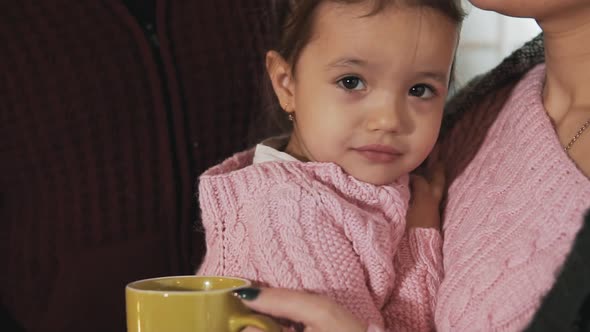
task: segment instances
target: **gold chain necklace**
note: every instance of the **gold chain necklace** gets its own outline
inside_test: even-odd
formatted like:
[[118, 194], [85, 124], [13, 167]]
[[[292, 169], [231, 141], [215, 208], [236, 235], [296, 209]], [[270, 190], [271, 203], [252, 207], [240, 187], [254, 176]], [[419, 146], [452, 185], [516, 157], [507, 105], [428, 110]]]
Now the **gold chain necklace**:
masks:
[[584, 132], [590, 125], [590, 119], [588, 119], [582, 126], [568, 144], [564, 147], [564, 151], [567, 152], [571, 149], [571, 148]]

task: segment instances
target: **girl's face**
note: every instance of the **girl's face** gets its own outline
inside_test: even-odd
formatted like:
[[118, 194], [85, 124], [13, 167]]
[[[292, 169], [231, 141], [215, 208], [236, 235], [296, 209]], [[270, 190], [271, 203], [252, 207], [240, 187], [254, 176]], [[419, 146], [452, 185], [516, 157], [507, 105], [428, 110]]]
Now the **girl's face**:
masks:
[[362, 181], [378, 185], [388, 184], [419, 166], [432, 149], [438, 136], [458, 34], [458, 27], [444, 15], [427, 8], [388, 7], [375, 15], [365, 16], [372, 8], [363, 3], [343, 5], [325, 1], [317, 8], [311, 40], [301, 51], [294, 76], [286, 70], [286, 75], [270, 75], [280, 101], [295, 118], [294, 128], [287, 150], [290, 154], [309, 161], [333, 162], [339, 165], [349, 174]]

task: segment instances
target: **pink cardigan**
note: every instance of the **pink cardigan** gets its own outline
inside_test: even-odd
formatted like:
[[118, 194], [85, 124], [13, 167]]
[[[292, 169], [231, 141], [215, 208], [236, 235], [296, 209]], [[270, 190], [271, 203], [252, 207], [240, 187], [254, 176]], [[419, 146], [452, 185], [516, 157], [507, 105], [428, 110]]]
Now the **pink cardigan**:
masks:
[[329, 163], [269, 162], [252, 165], [253, 150], [238, 154], [204, 173], [200, 179], [199, 196], [206, 235], [207, 253], [198, 274], [240, 276], [265, 285], [307, 290], [327, 295], [356, 314], [360, 319], [396, 330], [427, 331], [433, 328], [434, 299], [441, 277], [441, 241], [439, 232], [432, 229], [416, 229], [404, 234], [406, 213], [409, 199], [408, 177], [404, 176], [392, 185], [378, 187], [358, 181], [344, 173], [337, 165]]
[[[516, 331], [524, 329], [538, 308], [543, 297], [551, 287], [583, 221], [583, 213], [590, 205], [590, 180], [579, 171], [563, 150], [543, 106], [541, 97], [544, 80], [544, 65], [540, 65], [528, 73], [514, 89], [506, 103], [499, 113], [490, 108], [470, 112], [444, 143], [441, 152], [450, 173], [457, 175], [449, 189], [443, 225], [444, 237], [444, 278], [439, 291], [436, 312], [436, 327], [438, 331]], [[484, 140], [480, 148], [474, 144], [480, 136]], [[475, 151], [471, 161], [463, 157]], [[487, 132], [481, 128], [491, 123], [491, 127]]]

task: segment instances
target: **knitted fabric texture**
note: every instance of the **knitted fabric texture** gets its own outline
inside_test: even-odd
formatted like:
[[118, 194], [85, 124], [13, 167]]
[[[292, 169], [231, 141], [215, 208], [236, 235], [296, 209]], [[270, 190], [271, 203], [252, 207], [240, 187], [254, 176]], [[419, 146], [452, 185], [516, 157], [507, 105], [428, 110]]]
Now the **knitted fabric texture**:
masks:
[[[441, 157], [455, 178], [449, 188], [443, 224], [445, 277], [439, 291], [436, 313], [437, 331], [506, 331], [523, 330], [539, 306], [542, 298], [552, 286], [576, 235], [582, 224], [583, 214], [590, 201], [590, 180], [583, 175], [563, 151], [542, 103], [542, 91], [545, 74], [544, 65], [540, 65], [528, 73], [512, 90], [506, 102], [498, 108], [490, 107], [488, 103], [480, 101], [479, 108], [466, 113], [442, 141]], [[474, 151], [474, 155], [466, 163], [462, 155]], [[481, 147], [472, 146], [481, 138]], [[458, 162], [463, 169], [456, 170]], [[460, 147], [456, 142], [463, 142]]]
[[404, 235], [406, 213], [409, 199], [408, 176], [403, 177], [390, 186], [376, 186], [358, 181], [343, 172], [341, 168], [331, 163], [269, 162], [252, 165], [253, 150], [236, 155], [206, 172], [200, 177], [199, 194], [207, 244], [207, 253], [198, 274], [240, 276], [263, 285], [307, 290], [329, 296], [365, 321], [402, 330], [429, 330], [433, 328], [432, 302], [441, 278], [441, 240], [438, 230], [418, 229]]

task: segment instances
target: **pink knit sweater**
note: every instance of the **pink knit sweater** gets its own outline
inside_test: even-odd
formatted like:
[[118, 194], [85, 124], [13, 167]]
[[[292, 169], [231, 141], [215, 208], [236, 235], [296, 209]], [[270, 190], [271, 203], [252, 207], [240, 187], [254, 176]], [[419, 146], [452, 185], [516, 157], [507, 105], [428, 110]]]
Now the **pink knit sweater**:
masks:
[[[541, 65], [527, 74], [515, 88], [499, 114], [491, 108], [471, 112], [445, 141], [441, 154], [450, 172], [458, 175], [449, 189], [443, 226], [444, 236], [444, 266], [445, 276], [439, 292], [436, 310], [437, 331], [517, 331], [525, 328], [543, 297], [551, 287], [581, 225], [583, 211], [590, 206], [590, 180], [582, 174], [564, 152], [543, 106], [541, 97], [544, 80], [544, 66]], [[480, 148], [473, 145], [482, 134], [486, 135]], [[475, 151], [473, 160], [465, 160], [463, 156]], [[493, 121], [487, 133], [481, 128]]]
[[433, 328], [434, 297], [441, 278], [441, 239], [438, 231], [431, 229], [416, 229], [405, 233], [405, 216], [409, 200], [408, 177], [404, 176], [392, 185], [378, 187], [358, 181], [344, 173], [337, 165], [329, 163], [269, 162], [252, 165], [253, 150], [236, 155], [203, 174], [200, 179], [199, 196], [206, 235], [207, 253], [198, 274], [240, 276], [269, 286], [308, 290], [327, 295], [346, 307], [363, 320], [400, 331], [427, 331]]

